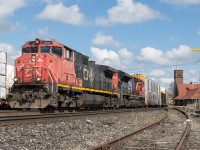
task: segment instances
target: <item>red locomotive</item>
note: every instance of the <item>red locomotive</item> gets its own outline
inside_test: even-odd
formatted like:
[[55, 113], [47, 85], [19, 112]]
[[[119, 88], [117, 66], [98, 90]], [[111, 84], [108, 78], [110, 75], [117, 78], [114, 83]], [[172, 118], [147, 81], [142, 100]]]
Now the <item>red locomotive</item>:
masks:
[[95, 64], [93, 61], [89, 61], [88, 57], [54, 40], [43, 40], [37, 39], [34, 41], [29, 41], [22, 46], [22, 55], [15, 60], [15, 74], [14, 83], [8, 95], [8, 101], [11, 108], [36, 108], [40, 109], [47, 108], [85, 108], [94, 107], [98, 108], [105, 107], [121, 107], [144, 106], [144, 94], [139, 94], [144, 92], [144, 82], [139, 81], [134, 77], [122, 71], [113, 68], [109, 66]]

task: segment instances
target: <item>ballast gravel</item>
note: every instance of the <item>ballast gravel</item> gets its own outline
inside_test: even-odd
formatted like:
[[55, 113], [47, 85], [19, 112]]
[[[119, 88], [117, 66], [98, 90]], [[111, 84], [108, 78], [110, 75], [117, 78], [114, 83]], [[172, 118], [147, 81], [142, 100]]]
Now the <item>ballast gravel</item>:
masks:
[[135, 131], [163, 118], [167, 111], [161, 110], [153, 110], [155, 111], [136, 112], [122, 113], [118, 114], [100, 115], [96, 116], [84, 117], [77, 119], [67, 119], [57, 120], [54, 122], [48, 123], [28, 124], [24, 124], [17, 126], [6, 127], [0, 128], [0, 150], [59, 150], [87, 150], [98, 145], [112, 140], [127, 134], [131, 132]]

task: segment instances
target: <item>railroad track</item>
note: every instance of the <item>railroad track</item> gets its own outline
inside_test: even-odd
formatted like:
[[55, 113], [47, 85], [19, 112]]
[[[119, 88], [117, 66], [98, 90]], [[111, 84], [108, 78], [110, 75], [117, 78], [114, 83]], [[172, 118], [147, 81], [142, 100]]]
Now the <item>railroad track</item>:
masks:
[[11, 113], [18, 112], [18, 110], [0, 110], [0, 114], [5, 113]]
[[115, 139], [117, 137], [130, 133], [130, 131], [136, 130], [149, 124], [161, 118], [166, 115], [166, 111], [154, 109], [154, 111], [145, 110], [137, 111], [133, 110], [128, 112], [120, 113], [113, 113], [107, 114], [86, 116], [62, 118], [50, 119], [44, 120], [46, 119], [41, 119], [35, 123], [25, 124], [24, 121], [19, 121], [23, 123], [21, 124], [12, 126], [4, 127], [0, 128], [0, 149], [62, 149], [60, 150], [72, 149], [76, 150], [78, 149], [87, 150], [98, 144]]
[[95, 112], [109, 112], [120, 111], [127, 112], [134, 111], [132, 112], [137, 111], [146, 111], [157, 110], [161, 110], [165, 108], [137, 108], [131, 109], [131, 108], [129, 109], [81, 109], [65, 110], [0, 110], [0, 117], [3, 116], [9, 116], [26, 115], [40, 115], [44, 114], [42, 115], [51, 114], [61, 114], [78, 113]]
[[34, 123], [38, 121], [50, 121], [63, 118], [75, 117], [86, 116], [97, 115], [101, 114], [116, 113], [121, 113], [118, 111], [112, 111], [108, 112], [109, 111], [105, 112], [80, 112], [62, 113], [44, 114], [40, 114], [22, 115], [16, 115], [12, 116], [8, 115], [4, 116], [0, 116], [0, 127], [3, 126], [15, 125], [26, 123]]
[[[179, 110], [182, 114], [178, 113], [174, 114], [176, 115], [171, 115], [171, 113], [170, 112], [168, 117], [166, 116], [161, 119], [158, 121], [148, 126], [136, 131], [124, 136], [104, 144], [91, 148], [91, 150], [109, 150], [111, 149], [116, 150], [120, 150], [141, 149], [174, 149], [179, 150], [184, 148], [190, 129], [190, 123], [184, 124], [184, 121], [189, 118], [186, 113], [180, 110]], [[181, 119], [181, 115], [183, 114], [185, 117], [185, 119]], [[176, 110], [172, 110], [170, 111], [174, 111]]]
[[116, 110], [98, 111], [86, 111], [80, 110], [76, 112], [60, 112], [56, 111], [55, 113], [41, 113], [38, 111], [15, 111], [15, 110], [8, 112], [10, 111], [1, 111], [0, 118], [0, 127], [4, 126], [15, 125], [26, 123], [34, 123], [38, 121], [45, 121], [45, 122], [49, 120], [50, 121], [57, 119], [73, 117], [89, 116], [96, 115], [100, 115], [116, 113], [120, 113], [138, 111], [145, 111], [158, 110], [156, 109], [130, 109], [126, 110]]
[[191, 121], [192, 119], [191, 124], [192, 128], [191, 129], [190, 135], [186, 144], [185, 150], [199, 150], [200, 146], [200, 141], [199, 143], [200, 135], [200, 114], [196, 114], [192, 113], [192, 115], [190, 112], [191, 117]]

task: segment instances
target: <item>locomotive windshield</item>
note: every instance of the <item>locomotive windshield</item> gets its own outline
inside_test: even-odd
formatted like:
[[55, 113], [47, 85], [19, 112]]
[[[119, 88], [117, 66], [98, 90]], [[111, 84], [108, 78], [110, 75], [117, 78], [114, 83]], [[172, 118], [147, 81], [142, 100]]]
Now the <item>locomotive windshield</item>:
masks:
[[46, 47], [41, 47], [41, 53], [50, 53], [50, 47], [44, 46]]
[[62, 48], [60, 47], [52, 47], [52, 53], [58, 55], [56, 56], [62, 57]]
[[22, 54], [27, 53], [38, 53], [38, 47], [27, 47], [22, 49]]
[[51, 53], [55, 54], [60, 57], [62, 57], [62, 48], [60, 47], [54, 47], [44, 46], [40, 48], [40, 52], [43, 53]]

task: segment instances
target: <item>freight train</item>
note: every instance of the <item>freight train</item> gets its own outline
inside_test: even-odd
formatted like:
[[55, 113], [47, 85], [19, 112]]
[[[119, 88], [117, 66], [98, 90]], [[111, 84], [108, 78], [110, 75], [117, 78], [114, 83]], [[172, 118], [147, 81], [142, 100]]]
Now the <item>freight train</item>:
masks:
[[14, 64], [15, 72], [14, 83], [7, 96], [8, 101], [10, 108], [27, 109], [36, 108], [34, 109], [59, 108], [109, 108], [132, 107], [157, 106], [162, 106], [160, 87], [155, 81], [151, 80], [143, 75], [139, 74], [131, 75], [123, 71], [105, 65], [97, 64], [93, 61], [89, 61], [89, 57], [73, 49], [54, 40], [46, 40], [36, 39], [33, 41], [26, 42], [22, 47], [22, 54], [16, 59]]

